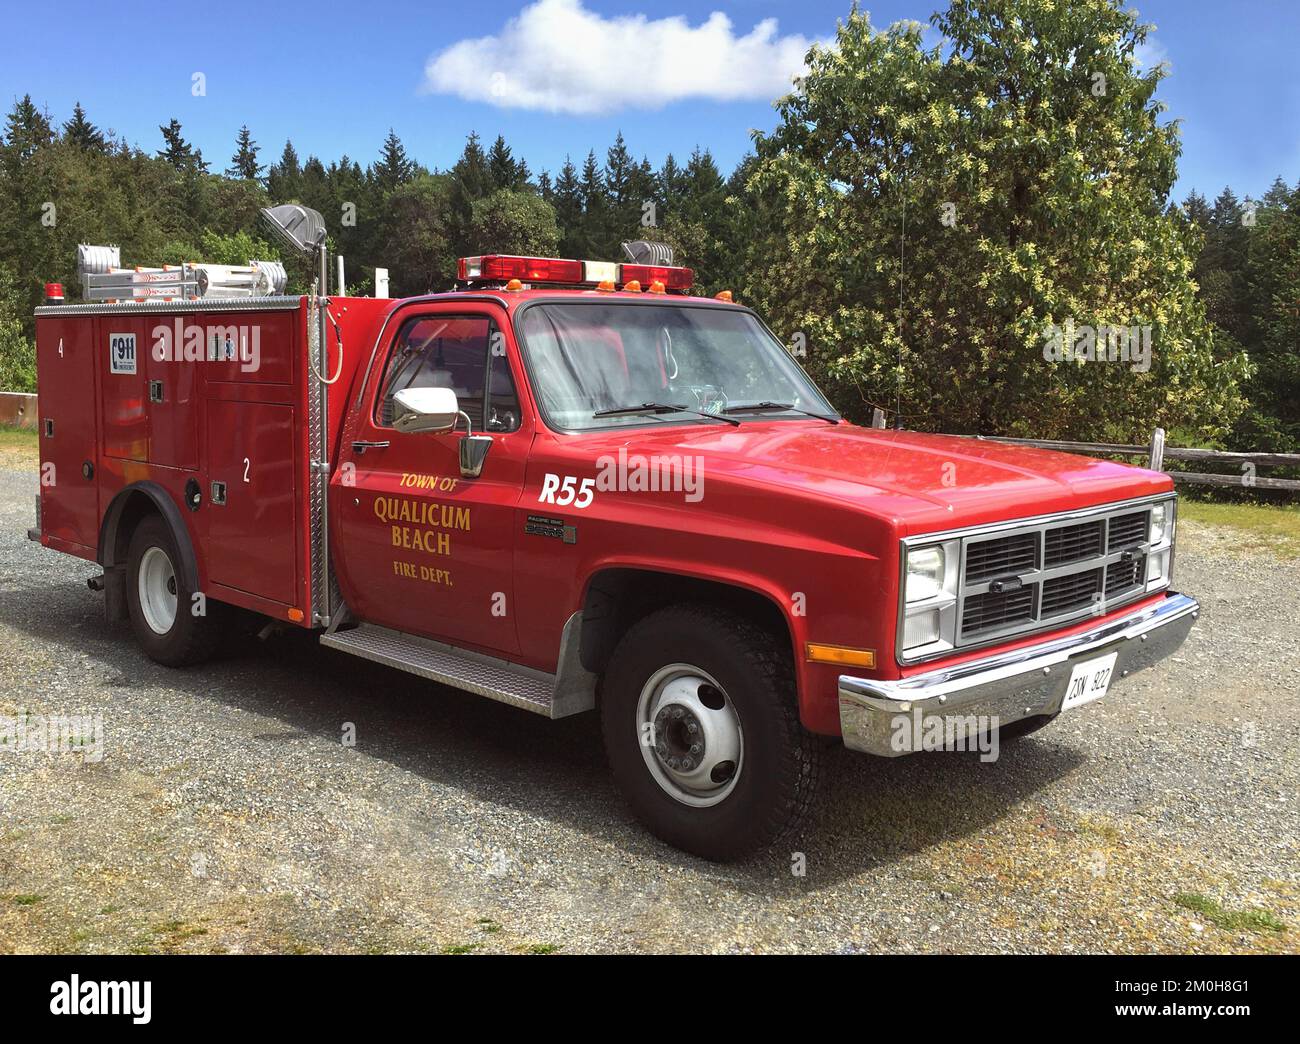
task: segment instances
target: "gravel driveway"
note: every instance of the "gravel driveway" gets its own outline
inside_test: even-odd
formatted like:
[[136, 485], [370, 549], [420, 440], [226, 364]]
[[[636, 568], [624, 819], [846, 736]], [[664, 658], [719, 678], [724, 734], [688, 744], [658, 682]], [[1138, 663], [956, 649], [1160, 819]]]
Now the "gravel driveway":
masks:
[[1178, 585], [1202, 599], [1203, 616], [1179, 655], [983, 764], [973, 755], [929, 753], [889, 762], [832, 750], [824, 799], [801, 839], [751, 863], [719, 868], [660, 845], [633, 822], [607, 778], [594, 715], [552, 722], [323, 649], [301, 632], [258, 641], [200, 669], [174, 672], [144, 659], [124, 629], [104, 625], [101, 598], [85, 589], [94, 567], [28, 543], [35, 469], [0, 470], [0, 714], [103, 715], [104, 757], [0, 751], [0, 952], [777, 951], [1140, 951], [1300, 951], [1300, 564], [1235, 551], [1229, 532], [1182, 525]]

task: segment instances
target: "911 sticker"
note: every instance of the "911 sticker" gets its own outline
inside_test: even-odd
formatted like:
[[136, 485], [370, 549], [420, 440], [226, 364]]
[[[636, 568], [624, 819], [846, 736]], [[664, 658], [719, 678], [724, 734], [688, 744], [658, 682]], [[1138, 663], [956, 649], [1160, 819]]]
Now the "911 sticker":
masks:
[[114, 374], [135, 375], [137, 371], [136, 334], [132, 333], [109, 333], [110, 372]]

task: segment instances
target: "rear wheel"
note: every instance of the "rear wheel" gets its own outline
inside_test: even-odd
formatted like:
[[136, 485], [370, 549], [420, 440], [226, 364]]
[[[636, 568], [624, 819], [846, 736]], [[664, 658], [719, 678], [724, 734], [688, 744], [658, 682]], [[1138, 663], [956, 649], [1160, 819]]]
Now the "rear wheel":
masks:
[[169, 528], [157, 515], [142, 520], [132, 536], [128, 556], [127, 599], [132, 628], [139, 643], [149, 657], [167, 666], [183, 666], [198, 663], [210, 656], [220, 639], [220, 625], [213, 615], [221, 611], [219, 606], [193, 597], [196, 593], [188, 588], [177, 565], [180, 559], [175, 540]]
[[820, 747], [798, 722], [792, 665], [783, 641], [740, 616], [711, 608], [682, 606], [657, 611], [631, 627], [614, 652], [602, 691], [602, 727], [606, 750], [615, 779], [638, 818], [657, 836], [675, 846], [713, 860], [733, 860], [772, 843], [797, 826], [814, 799]]

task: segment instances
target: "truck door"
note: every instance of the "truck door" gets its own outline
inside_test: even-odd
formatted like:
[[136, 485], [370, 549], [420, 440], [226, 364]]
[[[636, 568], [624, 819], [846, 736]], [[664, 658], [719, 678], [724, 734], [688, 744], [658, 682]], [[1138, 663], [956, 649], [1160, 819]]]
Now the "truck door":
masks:
[[[491, 308], [449, 303], [411, 310], [386, 336], [331, 483], [331, 511], [335, 566], [350, 609], [362, 620], [501, 655], [518, 652], [513, 601], [514, 512], [521, 495], [532, 424], [519, 405], [513, 342]], [[403, 434], [392, 427], [395, 394], [405, 388], [425, 386], [452, 387], [475, 432], [489, 434], [494, 440], [478, 478], [461, 476], [458, 445], [464, 436], [463, 422], [453, 434]]]

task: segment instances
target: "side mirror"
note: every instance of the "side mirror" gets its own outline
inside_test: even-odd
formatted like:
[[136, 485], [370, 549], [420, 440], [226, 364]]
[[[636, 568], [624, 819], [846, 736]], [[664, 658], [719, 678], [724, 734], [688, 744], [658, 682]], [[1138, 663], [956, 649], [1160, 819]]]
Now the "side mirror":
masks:
[[393, 424], [397, 431], [407, 433], [436, 432], [447, 432], [453, 430], [461, 414], [455, 392], [451, 388], [439, 387], [405, 388], [394, 395], [395, 413]]

